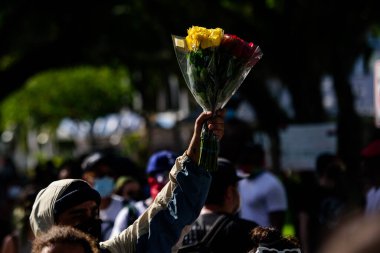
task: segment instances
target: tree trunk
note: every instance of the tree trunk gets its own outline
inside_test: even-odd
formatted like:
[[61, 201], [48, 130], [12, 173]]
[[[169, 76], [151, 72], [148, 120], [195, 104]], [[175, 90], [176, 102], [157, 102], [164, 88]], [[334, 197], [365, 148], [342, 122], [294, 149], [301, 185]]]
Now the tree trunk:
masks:
[[337, 152], [346, 164], [349, 175], [353, 178], [357, 175], [359, 164], [359, 158], [361, 134], [360, 120], [354, 107], [354, 98], [350, 83], [348, 80], [349, 72], [349, 68], [345, 68], [346, 65], [338, 62], [335, 66], [333, 74], [335, 91], [337, 95], [338, 109], [337, 129], [338, 139], [338, 150]]

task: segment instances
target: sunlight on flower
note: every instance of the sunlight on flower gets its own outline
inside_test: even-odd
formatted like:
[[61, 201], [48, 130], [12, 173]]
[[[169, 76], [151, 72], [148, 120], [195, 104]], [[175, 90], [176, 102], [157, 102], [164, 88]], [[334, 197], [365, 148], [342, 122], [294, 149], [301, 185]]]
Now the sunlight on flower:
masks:
[[[187, 30], [188, 36], [184, 39], [178, 36], [172, 35], [174, 47], [178, 62], [187, 85], [194, 97], [197, 103], [201, 106], [204, 111], [212, 111], [214, 116], [219, 109], [224, 107], [240, 86], [252, 68], [262, 58], [262, 53], [259, 47], [252, 42], [248, 43], [244, 40], [235, 35], [225, 34], [221, 28], [209, 29], [203, 27], [193, 26]], [[217, 170], [217, 160], [219, 152], [219, 140], [213, 132], [204, 125], [201, 133], [200, 154], [198, 165], [208, 171], [213, 171]]]
[[192, 27], [188, 29], [188, 35], [186, 38], [186, 43], [188, 47], [188, 49], [193, 51], [198, 49], [200, 47], [203, 49], [210, 47], [214, 47], [219, 46], [223, 37], [224, 33], [223, 29], [219, 28], [212, 29], [208, 29], [203, 27], [196, 26], [192, 26]]

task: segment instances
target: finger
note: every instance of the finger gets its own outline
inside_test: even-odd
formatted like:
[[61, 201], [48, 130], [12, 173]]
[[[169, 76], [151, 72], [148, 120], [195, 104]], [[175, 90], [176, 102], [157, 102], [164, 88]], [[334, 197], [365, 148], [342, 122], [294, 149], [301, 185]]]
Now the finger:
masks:
[[209, 125], [208, 123], [208, 128], [213, 131], [224, 131], [224, 124], [220, 124], [210, 123]]
[[213, 124], [217, 125], [224, 124], [224, 118], [220, 116], [216, 116], [216, 117], [211, 118], [206, 122], [209, 124]]
[[202, 112], [198, 117], [196, 120], [195, 125], [195, 129], [196, 131], [200, 131], [204, 122], [212, 116], [212, 112], [208, 111], [204, 112]]
[[201, 123], [202, 123], [207, 119], [211, 117], [212, 117], [212, 112], [210, 111], [204, 111], [206, 112], [202, 112], [199, 116], [197, 120]]
[[224, 124], [224, 118], [221, 116], [217, 116], [213, 118], [212, 117], [211, 122], [214, 124]]
[[223, 137], [224, 133], [224, 130], [220, 129], [215, 129], [212, 131], [214, 135], [215, 135], [218, 140], [219, 140]]
[[207, 122], [208, 128], [214, 131], [215, 130], [224, 130], [224, 123], [223, 119], [219, 118], [214, 118], [212, 119]]
[[226, 113], [226, 109], [224, 108], [217, 110], [216, 115], [220, 117], [224, 118], [224, 117]]

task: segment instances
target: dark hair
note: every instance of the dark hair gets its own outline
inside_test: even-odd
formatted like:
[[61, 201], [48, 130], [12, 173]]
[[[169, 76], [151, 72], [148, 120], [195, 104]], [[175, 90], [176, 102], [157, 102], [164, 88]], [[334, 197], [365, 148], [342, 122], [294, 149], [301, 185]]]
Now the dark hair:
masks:
[[265, 160], [265, 152], [261, 144], [248, 144], [243, 147], [243, 148], [239, 156], [237, 163], [241, 165], [248, 164], [256, 166], [262, 166]]
[[317, 157], [316, 162], [316, 170], [319, 176], [326, 176], [334, 180], [337, 180], [345, 170], [344, 166], [340, 158], [336, 155], [329, 153], [322, 153]]
[[217, 170], [211, 173], [212, 179], [210, 187], [205, 204], [223, 205], [228, 187], [236, 185], [240, 178], [236, 174], [236, 170], [233, 164], [228, 160], [224, 158], [218, 158], [218, 166]]
[[41, 253], [44, 248], [47, 247], [53, 246], [57, 244], [72, 245], [81, 245], [84, 249], [84, 253], [98, 253], [100, 252], [94, 239], [88, 235], [81, 231], [69, 226], [53, 226], [49, 231], [35, 238], [33, 242], [32, 249], [32, 253]]
[[263, 246], [279, 250], [289, 249], [300, 248], [300, 244], [299, 240], [295, 237], [291, 236], [283, 236], [280, 230], [277, 229], [273, 227], [266, 227], [256, 226], [251, 232], [251, 237], [255, 246], [254, 245], [254, 249], [255, 249], [260, 246]]
[[[59, 166], [58, 171], [59, 174], [57, 175], [61, 176], [61, 172], [66, 170], [68, 174], [67, 174], [65, 178], [73, 178], [78, 179], [82, 178], [82, 176], [83, 172], [79, 161], [72, 159], [67, 159]], [[63, 178], [58, 178], [61, 179], [65, 179]]]

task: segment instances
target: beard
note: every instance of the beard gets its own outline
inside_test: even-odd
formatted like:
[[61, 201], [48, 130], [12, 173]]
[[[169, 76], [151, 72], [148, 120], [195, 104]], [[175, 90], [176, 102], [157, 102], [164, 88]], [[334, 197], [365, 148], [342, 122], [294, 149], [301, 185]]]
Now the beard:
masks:
[[93, 219], [89, 219], [73, 227], [89, 235], [99, 243], [101, 240], [101, 225], [102, 221], [99, 219], [95, 219], [91, 218]]

